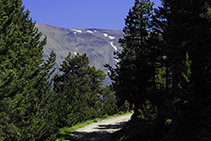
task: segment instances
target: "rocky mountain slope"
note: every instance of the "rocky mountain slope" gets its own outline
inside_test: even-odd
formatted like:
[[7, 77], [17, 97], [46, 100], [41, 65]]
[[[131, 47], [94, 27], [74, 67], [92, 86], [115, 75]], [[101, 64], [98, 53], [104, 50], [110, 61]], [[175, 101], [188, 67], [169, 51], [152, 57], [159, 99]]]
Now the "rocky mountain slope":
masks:
[[73, 54], [79, 53], [80, 54], [86, 53], [90, 60], [90, 65], [93, 66], [93, 65], [98, 69], [100, 69], [106, 72], [107, 70], [102, 66], [106, 63], [110, 64], [112, 66], [116, 64], [118, 60], [115, 60], [114, 57], [113, 52], [119, 50], [120, 50], [119, 44], [118, 41], [123, 35], [123, 34], [122, 30], [117, 30], [95, 29], [79, 29], [63, 28], [42, 24], [36, 24], [36, 27], [38, 27], [40, 32], [42, 32], [44, 36], [47, 36], [47, 44], [44, 48], [44, 59], [46, 59], [51, 51], [53, 50], [57, 55], [56, 67], [60, 67], [59, 66], [70, 51]]

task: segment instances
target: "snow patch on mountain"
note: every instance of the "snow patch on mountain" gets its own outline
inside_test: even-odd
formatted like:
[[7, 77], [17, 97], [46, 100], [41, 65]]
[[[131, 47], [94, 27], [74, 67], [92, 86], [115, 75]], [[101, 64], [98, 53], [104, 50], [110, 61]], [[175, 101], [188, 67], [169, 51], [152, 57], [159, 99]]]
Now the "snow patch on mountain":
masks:
[[88, 33], [95, 33], [93, 31], [87, 30]]
[[108, 35], [109, 34], [103, 33], [103, 34], [106, 38]]
[[78, 53], [74, 52], [75, 55], [78, 55], [76, 54]]
[[74, 31], [80, 33], [82, 33], [82, 30], [72, 29]]
[[117, 51], [117, 47], [115, 46], [114, 46], [113, 42], [110, 42], [111, 46]]
[[110, 36], [106, 33], [104, 33], [102, 34], [106, 37], [110, 37], [108, 38], [113, 39], [116, 38], [114, 36]]
[[116, 37], [111, 36], [107, 36], [111, 39], [114, 39]]
[[94, 32], [97, 32], [97, 30], [94, 30]]

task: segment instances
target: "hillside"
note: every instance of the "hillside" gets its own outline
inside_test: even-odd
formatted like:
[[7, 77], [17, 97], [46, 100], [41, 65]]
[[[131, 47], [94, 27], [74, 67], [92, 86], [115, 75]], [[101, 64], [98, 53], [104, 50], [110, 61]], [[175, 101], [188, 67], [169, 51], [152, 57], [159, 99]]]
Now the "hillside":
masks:
[[61, 64], [64, 59], [68, 54], [70, 52], [73, 54], [79, 53], [80, 54], [86, 53], [90, 60], [90, 65], [102, 70], [105, 72], [108, 71], [102, 66], [106, 63], [110, 64], [112, 66], [116, 64], [117, 60], [114, 59], [114, 57], [113, 52], [118, 50], [120, 49], [118, 41], [123, 35], [123, 34], [122, 30], [117, 30], [95, 29], [79, 29], [63, 28], [42, 24], [36, 24], [36, 27], [38, 27], [40, 32], [42, 32], [44, 36], [47, 36], [47, 44], [44, 48], [44, 59], [46, 59], [52, 50], [56, 53], [57, 57], [56, 65], [57, 69], [60, 63]]

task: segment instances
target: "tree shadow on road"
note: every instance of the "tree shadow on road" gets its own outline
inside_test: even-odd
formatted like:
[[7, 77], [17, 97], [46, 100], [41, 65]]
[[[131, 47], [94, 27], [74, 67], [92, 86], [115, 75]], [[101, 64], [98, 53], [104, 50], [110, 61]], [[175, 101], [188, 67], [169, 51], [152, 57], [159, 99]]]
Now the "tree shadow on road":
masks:
[[126, 122], [120, 122], [117, 124], [111, 125], [113, 124], [105, 125], [98, 125], [100, 126], [95, 129], [119, 129], [124, 126]]
[[109, 141], [110, 137], [110, 136], [112, 133], [104, 131], [102, 132], [88, 132], [90, 133], [86, 132], [79, 132], [75, 131], [73, 134], [73, 137], [69, 140], [74, 141]]
[[98, 125], [99, 126], [94, 129], [96, 129], [99, 131], [90, 132], [86, 132], [74, 131], [72, 133], [72, 138], [69, 140], [74, 141], [109, 141], [110, 139], [110, 137], [112, 133], [111, 130], [109, 133], [109, 130], [115, 129], [119, 129], [124, 126], [124, 124], [127, 122], [121, 122], [116, 124], [102, 125], [104, 124]]

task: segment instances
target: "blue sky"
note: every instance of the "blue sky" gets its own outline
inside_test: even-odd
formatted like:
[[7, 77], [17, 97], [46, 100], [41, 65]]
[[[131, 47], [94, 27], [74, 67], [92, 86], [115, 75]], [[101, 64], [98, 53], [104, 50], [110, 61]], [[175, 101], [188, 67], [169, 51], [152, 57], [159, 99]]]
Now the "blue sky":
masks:
[[[95, 28], [111, 29], [122, 30], [125, 25], [124, 18], [127, 16], [129, 9], [133, 7], [135, 0], [23, 0], [23, 5], [25, 5], [25, 11], [27, 8], [30, 12], [30, 17], [37, 23], [47, 24], [60, 27], [80, 29]], [[160, 4], [160, 0], [154, 0], [156, 8]]]

